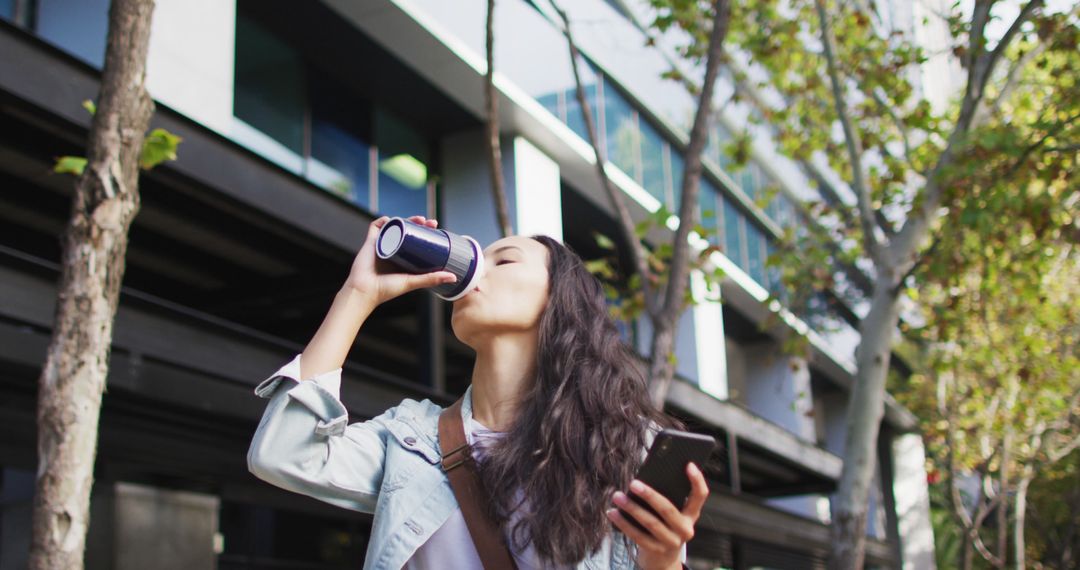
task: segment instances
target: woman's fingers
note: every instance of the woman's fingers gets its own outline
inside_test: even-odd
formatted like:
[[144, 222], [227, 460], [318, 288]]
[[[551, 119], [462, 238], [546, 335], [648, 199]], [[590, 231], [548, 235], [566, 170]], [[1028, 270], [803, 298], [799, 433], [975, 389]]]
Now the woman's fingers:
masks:
[[[623, 511], [647, 529], [652, 536], [662, 544], [671, 545], [680, 543], [677, 529], [669, 523], [655, 515], [623, 493], [617, 491], [612, 499]], [[640, 496], [642, 494], [634, 489], [639, 482], [635, 481], [631, 485], [631, 490]], [[653, 491], [659, 497], [670, 506], [670, 501]], [[649, 502], [651, 506], [659, 512], [655, 504]]]
[[431, 273], [415, 275], [408, 275], [405, 279], [405, 286], [407, 291], [424, 288], [433, 287], [444, 284], [456, 282], [457, 278], [455, 274], [445, 271], [440, 271]]
[[709, 493], [708, 487], [703, 474], [696, 464], [689, 462], [686, 471], [691, 483], [691, 492], [687, 502], [682, 511], [685, 516], [689, 517], [696, 522], [700, 516], [701, 511]]
[[627, 519], [618, 509], [611, 509], [606, 512], [609, 519], [620, 531], [631, 539], [641, 548], [652, 550], [659, 550], [663, 548], [663, 545], [647, 532], [641, 530]]
[[425, 225], [429, 227], [437, 227], [437, 220], [433, 219], [428, 219], [423, 216], [417, 215], [408, 218], [408, 220], [418, 224]]

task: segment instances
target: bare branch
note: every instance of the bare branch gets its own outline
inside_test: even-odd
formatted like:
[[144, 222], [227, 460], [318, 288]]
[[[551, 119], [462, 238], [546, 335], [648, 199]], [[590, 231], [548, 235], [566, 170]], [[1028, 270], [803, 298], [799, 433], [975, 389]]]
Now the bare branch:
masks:
[[510, 236], [513, 232], [509, 217], [509, 211], [502, 170], [501, 145], [499, 137], [499, 123], [497, 99], [493, 82], [494, 66], [494, 59], [493, 48], [494, 42], [493, 25], [495, 0], [488, 0], [487, 7], [486, 32], [486, 48], [487, 68], [485, 76], [485, 87], [484, 91], [486, 120], [485, 127], [485, 144], [489, 161], [489, 172], [495, 207], [497, 221], [502, 237]]
[[941, 174], [952, 165], [959, 146], [966, 140], [976, 109], [983, 99], [986, 82], [1003, 53], [1021, 25], [1043, 4], [1043, 0], [1031, 0], [1021, 11], [993, 52], [985, 55], [985, 27], [992, 1], [985, 0], [976, 3], [969, 43], [969, 51], [965, 58], [968, 63], [968, 79], [957, 122], [946, 144], [935, 165], [927, 176], [927, 182], [922, 192], [921, 204], [909, 212], [908, 219], [889, 247], [889, 256], [896, 264], [901, 273], [906, 272], [909, 267], [916, 262], [917, 249], [929, 230], [929, 226], [941, 204], [945, 188], [942, 183]]
[[702, 168], [701, 156], [707, 142], [709, 121], [712, 115], [712, 100], [721, 61], [723, 57], [723, 46], [730, 20], [730, 5], [728, 0], [714, 0], [713, 5], [714, 12], [709, 40], [704, 78], [685, 156], [679, 216], [680, 221], [675, 237], [669, 278], [662, 312], [668, 317], [674, 319], [682, 312], [684, 294], [689, 278], [689, 233], [695, 223]]
[[993, 51], [983, 57], [987, 58], [982, 76], [980, 80], [979, 91], [981, 97], [993, 69], [996, 64], [1004, 55], [1005, 51], [1024, 23], [1031, 18], [1035, 11], [1044, 4], [1044, 0], [1030, 0], [1023, 8], [1009, 28], [1001, 38]]
[[907, 130], [903, 123], [895, 112], [891, 103], [885, 99], [881, 92], [880, 88], [866, 90], [879, 107], [884, 110], [894, 124], [901, 138], [905, 162], [911, 167], [913, 171], [917, 171], [912, 162], [911, 155], [911, 149]]
[[1007, 100], [1017, 86], [1020, 75], [1020, 71], [1045, 50], [1047, 46], [1047, 42], [1041, 42], [1026, 53], [1015, 62], [1014, 62], [1006, 76], [1005, 81], [995, 100], [991, 103], [985, 97], [978, 107], [972, 121], [975, 126], [980, 125], [996, 113], [1003, 102]]
[[820, 21], [821, 38], [832, 90], [834, 107], [842, 127], [852, 172], [852, 185], [857, 196], [859, 215], [862, 229], [864, 246], [868, 254], [879, 267], [886, 261], [882, 254], [883, 244], [878, 238], [868, 182], [863, 171], [861, 159], [863, 150], [859, 136], [848, 113], [844, 91], [837, 66], [834, 40], [823, 0], [814, 0]]
[[652, 284], [653, 274], [649, 268], [645, 248], [636, 234], [634, 223], [622, 192], [616, 188], [607, 175], [605, 169], [606, 158], [599, 142], [590, 107], [586, 98], [578, 67], [579, 54], [571, 32], [568, 16], [554, 0], [550, 0], [551, 5], [559, 15], [563, 23], [563, 31], [568, 43], [572, 68], [576, 87], [576, 97], [582, 112], [589, 140], [595, 153], [597, 171], [602, 185], [616, 212], [623, 237], [630, 249], [635, 268], [640, 276], [643, 289], [646, 312], [654, 318], [660, 314]]

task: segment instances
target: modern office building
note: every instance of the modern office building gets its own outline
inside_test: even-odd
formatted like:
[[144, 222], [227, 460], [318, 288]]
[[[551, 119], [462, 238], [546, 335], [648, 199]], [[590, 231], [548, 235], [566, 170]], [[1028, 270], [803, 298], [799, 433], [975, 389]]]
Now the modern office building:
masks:
[[[142, 209], [133, 225], [103, 408], [87, 558], [88, 568], [355, 568], [362, 563], [371, 518], [272, 487], [248, 473], [244, 455], [266, 401], [253, 396], [253, 387], [301, 351], [324, 317], [374, 216], [425, 214], [486, 244], [497, 238], [483, 142], [484, 3], [479, 0], [157, 0], [149, 56], [149, 87], [158, 107], [152, 124], [182, 136], [179, 158], [142, 175]], [[720, 151], [725, 139], [744, 126], [734, 105], [717, 120], [707, 152], [701, 199], [704, 226], [717, 230], [713, 263], [728, 275], [719, 290], [707, 291], [698, 275], [692, 281], [699, 300], [680, 322], [677, 378], [667, 409], [723, 443], [707, 467], [713, 493], [688, 551], [693, 568], [819, 568], [829, 550], [829, 495], [836, 490], [859, 309], [825, 302], [816, 314], [774, 316], [779, 273], [765, 263], [783, 229], [810, 224], [798, 203], [812, 191], [804, 176], [771, 149], [767, 135], [757, 137], [749, 166], [737, 168]], [[83, 154], [90, 117], [81, 102], [96, 97], [105, 45], [108, 0], [0, 0], [0, 441], [0, 570], [21, 568], [26, 558], [35, 464], [35, 387], [49, 339], [60, 260], [59, 237], [69, 216], [73, 179], [50, 171], [56, 156]], [[504, 169], [515, 231], [557, 236], [587, 258], [602, 256], [594, 231], [619, 241], [614, 217], [599, 182], [575, 97], [567, 47], [551, 5], [543, 0], [503, 0], [496, 11], [496, 64]], [[588, 96], [610, 163], [606, 169], [639, 218], [664, 206], [676, 210], [687, 132], [695, 102], [682, 86], [660, 77], [674, 59], [663, 43], [645, 46], [644, 7], [632, 2], [589, 0], [565, 3], [589, 65], [583, 68]], [[422, 291], [381, 306], [361, 332], [344, 370], [342, 398], [355, 422], [370, 418], [407, 397], [449, 403], [467, 386], [473, 356], [449, 331], [449, 305]], [[867, 564], [882, 568], [928, 568], [933, 562], [922, 445], [912, 416], [890, 399], [882, 426], [868, 532]], [[812, 352], [805, 358], [784, 353], [781, 342], [795, 330], [809, 330]], [[640, 322], [625, 326], [626, 340], [645, 350], [649, 326]], [[762, 199], [773, 186], [781, 191], [766, 206]]]

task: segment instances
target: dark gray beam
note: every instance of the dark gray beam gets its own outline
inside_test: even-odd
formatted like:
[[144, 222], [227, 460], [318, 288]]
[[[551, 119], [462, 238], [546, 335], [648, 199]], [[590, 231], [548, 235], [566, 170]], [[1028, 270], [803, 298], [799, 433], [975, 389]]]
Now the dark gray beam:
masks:
[[[249, 390], [302, 350], [301, 346], [204, 315], [173, 312], [172, 308], [163, 303], [159, 314], [126, 305], [123, 293], [114, 326], [113, 347], [198, 376], [236, 384]], [[343, 376], [342, 399], [351, 412], [362, 417], [370, 417], [398, 403], [405, 397], [445, 399], [428, 388], [367, 368], [346, 363]], [[6, 267], [0, 267], [0, 316], [17, 323], [25, 323], [42, 330], [51, 330], [56, 291], [54, 282], [18, 272]], [[13, 335], [8, 342], [0, 343], [0, 357], [30, 365], [44, 362], [44, 344], [36, 351], [17, 351], [18, 342], [31, 342]], [[190, 381], [190, 376], [175, 377], [178, 385]]]
[[839, 479], [842, 463], [840, 458], [808, 442], [802, 440], [786, 430], [732, 403], [717, 399], [682, 380], [674, 380], [668, 395], [668, 404], [685, 410], [704, 422], [735, 434], [738, 439], [752, 444], [794, 464], [818, 477], [834, 480]]

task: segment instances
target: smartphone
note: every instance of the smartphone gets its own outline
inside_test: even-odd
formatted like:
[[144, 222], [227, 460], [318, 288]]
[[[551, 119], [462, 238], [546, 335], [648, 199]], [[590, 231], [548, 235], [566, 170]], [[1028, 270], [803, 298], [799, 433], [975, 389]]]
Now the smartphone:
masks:
[[[716, 445], [715, 439], [711, 436], [665, 428], [655, 437], [644, 462], [638, 471], [636, 478], [648, 485], [667, 498], [677, 508], [681, 510], [685, 503], [691, 490], [691, 484], [686, 469], [688, 463], [693, 462], [701, 469], [709, 458]], [[629, 497], [662, 520], [656, 511], [635, 493], [627, 491]], [[640, 529], [648, 531], [630, 515], [623, 512], [625, 518]]]

